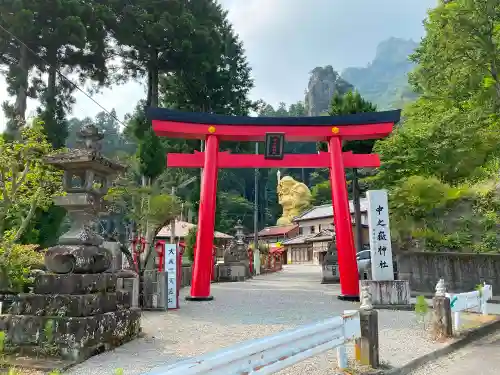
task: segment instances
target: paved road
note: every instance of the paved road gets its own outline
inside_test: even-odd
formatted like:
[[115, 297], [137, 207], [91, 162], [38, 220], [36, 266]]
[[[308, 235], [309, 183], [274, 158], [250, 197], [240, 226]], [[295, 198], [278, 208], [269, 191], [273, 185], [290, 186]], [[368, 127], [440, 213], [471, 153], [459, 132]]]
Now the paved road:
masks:
[[[143, 314], [142, 325], [146, 337], [136, 340], [110, 352], [94, 357], [69, 371], [73, 375], [111, 375], [116, 367], [123, 368], [125, 375], [136, 375], [162, 364], [172, 363], [181, 359], [220, 349], [245, 340], [266, 336], [299, 325], [322, 320], [339, 314], [346, 310], [357, 308], [359, 304], [340, 301], [336, 298], [340, 291], [339, 285], [320, 285], [321, 270], [319, 266], [305, 265], [287, 265], [282, 272], [259, 276], [243, 283], [221, 283], [212, 285], [212, 293], [215, 299], [209, 302], [186, 302], [183, 297], [189, 293], [189, 287], [181, 290], [181, 305], [179, 310], [171, 312], [148, 312]], [[399, 366], [442, 345], [429, 342], [422, 325], [417, 323], [414, 312], [400, 312], [381, 310], [379, 316], [381, 358], [392, 365]], [[334, 373], [335, 354], [329, 354], [303, 362], [279, 374], [324, 375]]]
[[419, 369], [413, 371], [410, 375], [495, 375], [500, 374], [500, 331], [499, 331], [471, 344], [460, 350], [451, 354], [444, 358], [427, 364]]

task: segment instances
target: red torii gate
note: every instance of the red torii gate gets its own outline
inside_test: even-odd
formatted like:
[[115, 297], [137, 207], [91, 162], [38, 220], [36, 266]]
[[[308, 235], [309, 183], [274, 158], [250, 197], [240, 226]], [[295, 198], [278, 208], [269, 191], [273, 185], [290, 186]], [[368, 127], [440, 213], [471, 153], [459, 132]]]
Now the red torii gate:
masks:
[[[148, 115], [152, 122], [153, 129], [158, 136], [177, 138], [206, 140], [205, 151], [192, 154], [171, 153], [167, 155], [167, 167], [204, 168], [201, 186], [197, 239], [197, 244], [191, 289], [191, 293], [187, 300], [198, 301], [212, 300], [210, 289], [215, 216], [218, 168], [329, 168], [332, 191], [332, 198], [341, 287], [340, 299], [355, 300], [359, 298], [359, 282], [345, 174], [344, 168], [380, 167], [380, 160], [377, 154], [354, 154], [350, 152], [342, 152], [342, 141], [374, 139], [386, 137], [392, 132], [394, 124], [400, 121], [400, 110], [336, 116], [304, 117], [260, 117], [230, 116], [202, 113], [191, 113], [159, 108], [148, 108]], [[264, 155], [250, 154], [233, 154], [219, 151], [219, 141], [264, 141], [269, 133], [282, 134], [288, 142], [314, 142], [323, 141], [328, 143], [328, 152], [321, 152], [317, 154], [286, 154], [279, 160], [267, 159]]]

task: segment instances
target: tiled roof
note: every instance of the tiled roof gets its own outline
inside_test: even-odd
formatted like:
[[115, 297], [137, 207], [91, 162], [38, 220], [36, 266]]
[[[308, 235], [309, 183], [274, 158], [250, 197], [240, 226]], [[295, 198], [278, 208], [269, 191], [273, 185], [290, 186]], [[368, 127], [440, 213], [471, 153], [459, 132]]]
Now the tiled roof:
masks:
[[[185, 238], [187, 235], [190, 229], [197, 225], [190, 223], [184, 221], [176, 220], [175, 223], [175, 236], [178, 238]], [[171, 225], [167, 225], [161, 229], [157, 235], [157, 237], [164, 238], [169, 238], [171, 235]], [[218, 239], [232, 239], [233, 236], [223, 233], [214, 230], [214, 237]]]
[[[328, 217], [333, 217], [333, 209], [332, 204], [327, 204], [325, 205], [317, 206], [313, 207], [307, 211], [300, 215], [294, 218], [294, 222], [308, 220], [323, 218]], [[368, 202], [366, 198], [361, 198], [360, 201], [361, 212], [366, 212], [368, 208]], [[354, 213], [354, 208], [353, 201], [350, 199], [349, 204], [351, 213]]]
[[258, 232], [258, 236], [260, 237], [267, 236], [275, 236], [284, 235], [286, 234], [297, 227], [297, 225], [295, 224], [290, 224], [292, 225], [281, 226], [277, 226], [267, 227]]
[[313, 235], [309, 234], [305, 235], [299, 235], [290, 239], [288, 239], [286, 240], [281, 242], [283, 246], [284, 245], [292, 245], [303, 244], [307, 242]]
[[326, 229], [321, 231], [313, 236], [309, 237], [307, 241], [309, 242], [326, 241], [331, 241], [334, 239], [335, 231], [330, 229]]

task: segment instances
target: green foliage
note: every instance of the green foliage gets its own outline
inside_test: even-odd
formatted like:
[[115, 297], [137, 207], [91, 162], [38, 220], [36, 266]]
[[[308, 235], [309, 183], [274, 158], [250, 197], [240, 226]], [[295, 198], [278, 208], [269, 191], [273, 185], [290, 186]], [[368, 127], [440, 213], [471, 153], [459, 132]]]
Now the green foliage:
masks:
[[402, 182], [391, 191], [390, 199], [391, 209], [391, 230], [394, 240], [398, 242], [403, 249], [407, 246], [415, 246], [419, 248], [434, 251], [446, 250], [461, 251], [497, 252], [500, 244], [500, 238], [497, 234], [496, 228], [500, 223], [500, 218], [498, 214], [500, 206], [500, 200], [496, 193], [495, 186], [481, 185], [468, 186], [464, 185], [454, 187], [444, 183], [435, 178], [426, 178], [419, 176], [412, 176]]
[[[343, 94], [336, 92], [332, 98], [328, 115], [332, 116], [370, 112], [374, 112], [377, 110], [376, 106], [362, 97], [358, 91], [349, 91]], [[331, 203], [331, 190], [328, 170], [323, 171], [319, 171], [314, 174], [315, 185], [311, 188], [312, 200], [312, 204], [317, 205]], [[366, 140], [362, 141], [353, 141], [345, 142], [343, 146], [343, 151], [352, 151], [355, 153], [371, 153], [374, 144], [374, 140]], [[352, 173], [346, 173], [347, 184], [351, 184], [353, 177]], [[322, 144], [318, 146], [322, 150], [326, 151], [326, 144]]]
[[194, 248], [196, 244], [196, 241], [197, 227], [194, 227], [190, 228], [187, 235], [185, 239], [185, 254], [191, 263], [192, 262], [194, 261]]
[[[350, 91], [342, 95], [338, 93], [335, 93], [330, 104], [329, 115], [333, 116], [340, 115], [353, 114], [377, 111], [377, 107], [370, 102], [364, 99], [358, 91]], [[374, 140], [367, 140], [363, 141], [354, 141], [344, 142], [343, 151], [352, 151], [355, 153], [371, 153], [374, 144]]]
[[399, 241], [402, 248], [414, 248], [435, 251], [446, 250], [488, 252], [498, 252], [500, 239], [495, 228], [500, 223], [499, 208], [498, 174], [500, 155], [500, 124], [498, 118], [500, 87], [496, 70], [498, 63], [498, 3], [493, 0], [456, 0], [447, 4], [441, 3], [431, 11], [425, 23], [426, 35], [412, 57], [417, 66], [410, 76], [411, 83], [421, 96], [404, 110], [405, 125], [397, 128], [391, 137], [376, 143], [374, 151], [381, 155], [382, 165], [376, 175], [365, 179], [372, 187], [390, 189], [393, 239]]
[[479, 297], [481, 298], [483, 295], [483, 287], [485, 287], [481, 284], [477, 284], [479, 285], [476, 285], [475, 290], [479, 292]]
[[177, 198], [165, 193], [156, 185], [145, 187], [138, 186], [136, 176], [130, 172], [115, 181], [115, 186], [110, 189], [104, 199], [108, 202], [110, 211], [116, 213], [120, 213], [135, 223], [139, 233], [144, 233], [150, 232], [154, 235], [164, 226], [180, 213], [180, 203]]
[[5, 350], [6, 340], [6, 333], [2, 331], [0, 331], [0, 355], [2, 355], [3, 354]]
[[331, 203], [332, 199], [330, 181], [326, 180], [317, 184], [313, 186], [311, 190], [312, 202], [310, 202], [314, 205], [321, 205]]
[[137, 146], [122, 130], [119, 123], [116, 119], [117, 115], [114, 109], [109, 114], [105, 112], [100, 112], [93, 118], [88, 117], [83, 119], [72, 118], [68, 122], [68, 137], [66, 140], [66, 147], [71, 149], [77, 147], [78, 137], [78, 133], [84, 124], [93, 124], [104, 134], [104, 138], [102, 141], [102, 154], [112, 159], [121, 159], [133, 155], [136, 151]]
[[52, 203], [53, 195], [61, 193], [62, 173], [43, 163], [43, 158], [53, 151], [42, 131], [42, 124], [34, 120], [32, 126], [24, 128], [21, 133], [21, 138], [11, 142], [0, 139], [0, 242], [7, 240], [15, 242], [20, 240], [27, 230], [35, 217], [37, 209], [47, 209]]
[[242, 220], [242, 225], [248, 228], [251, 228], [253, 224], [253, 204], [243, 197], [237, 194], [232, 193], [220, 192], [217, 197], [218, 202], [216, 216], [216, 229], [225, 233], [233, 232], [238, 220]]
[[426, 300], [424, 296], [417, 296], [416, 299], [415, 307], [415, 312], [417, 316], [417, 319], [423, 322], [425, 321], [425, 318], [429, 311], [429, 307]]
[[0, 290], [5, 288], [9, 291], [18, 292], [23, 292], [27, 286], [33, 282], [30, 272], [32, 268], [40, 267], [43, 263], [44, 253], [37, 250], [37, 245], [26, 245], [12, 244], [8, 242], [0, 245]]

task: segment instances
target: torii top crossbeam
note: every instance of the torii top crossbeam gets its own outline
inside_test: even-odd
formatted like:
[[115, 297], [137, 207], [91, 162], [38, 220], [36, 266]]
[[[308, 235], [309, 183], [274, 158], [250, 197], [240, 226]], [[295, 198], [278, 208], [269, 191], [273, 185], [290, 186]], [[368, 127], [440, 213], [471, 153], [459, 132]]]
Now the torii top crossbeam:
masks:
[[337, 116], [299, 117], [264, 117], [230, 116], [205, 113], [198, 113], [184, 112], [161, 108], [150, 108], [147, 115], [152, 122], [153, 129], [157, 135], [174, 138], [197, 139], [204, 139], [209, 135], [216, 135], [220, 140], [241, 141], [264, 141], [266, 133], [284, 133], [287, 142], [309, 142], [326, 141], [334, 135], [339, 137], [343, 140], [355, 140], [376, 139], [386, 137], [392, 132], [394, 124], [400, 120], [400, 110], [354, 114]]

